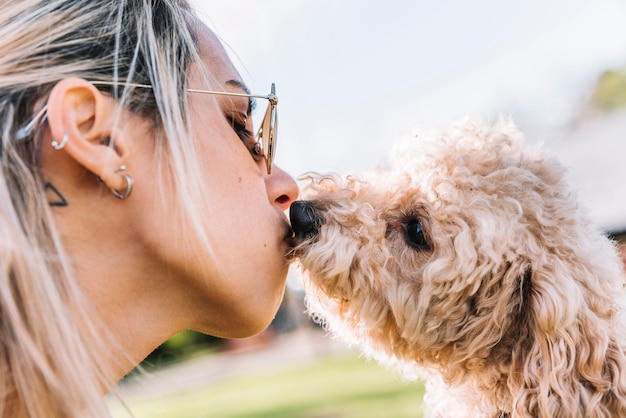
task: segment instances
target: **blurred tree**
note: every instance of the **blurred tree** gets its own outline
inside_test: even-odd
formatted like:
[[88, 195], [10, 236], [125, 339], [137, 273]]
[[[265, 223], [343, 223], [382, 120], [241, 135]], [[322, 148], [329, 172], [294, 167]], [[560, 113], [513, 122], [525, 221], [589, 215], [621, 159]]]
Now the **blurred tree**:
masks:
[[190, 330], [186, 330], [178, 333], [171, 337], [151, 353], [142, 363], [142, 367], [148, 370], [172, 363], [187, 358], [200, 352], [205, 352], [216, 351], [220, 349], [223, 342], [220, 338], [204, 334]]
[[598, 79], [592, 99], [593, 105], [603, 110], [611, 110], [620, 107], [626, 106], [626, 68], [605, 71]]

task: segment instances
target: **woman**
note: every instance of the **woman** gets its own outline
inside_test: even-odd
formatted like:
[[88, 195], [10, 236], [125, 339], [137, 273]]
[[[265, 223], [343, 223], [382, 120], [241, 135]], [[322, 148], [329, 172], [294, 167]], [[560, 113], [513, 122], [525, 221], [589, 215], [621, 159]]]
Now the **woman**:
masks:
[[190, 328], [221, 337], [242, 337], [256, 334], [269, 324], [281, 301], [288, 264], [285, 256], [290, 247], [291, 230], [284, 211], [299, 193], [294, 180], [272, 164], [275, 129], [275, 96], [268, 95], [269, 107], [258, 139], [251, 131], [252, 99], [214, 34], [198, 21], [184, 0], [22, 0], [0, 2], [0, 124], [1, 130], [0, 237], [0, 417], [107, 417], [102, 394], [165, 339], [183, 329]]

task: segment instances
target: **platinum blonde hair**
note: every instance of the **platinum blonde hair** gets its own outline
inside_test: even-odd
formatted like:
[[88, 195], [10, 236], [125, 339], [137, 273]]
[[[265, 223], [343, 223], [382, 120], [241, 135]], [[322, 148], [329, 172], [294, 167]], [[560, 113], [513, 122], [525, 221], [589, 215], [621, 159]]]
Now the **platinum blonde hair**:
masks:
[[[38, 165], [39, 144], [37, 132], [25, 141], [16, 141], [16, 133], [37, 110], [55, 84], [66, 77], [77, 76], [90, 81], [111, 83], [109, 87], [97, 86], [117, 99], [129, 110], [153, 121], [158, 153], [154, 163], [163, 164], [163, 181], [172, 182], [188, 218], [200, 226], [203, 219], [194, 211], [190, 195], [201, 190], [198, 162], [194, 159], [193, 141], [185, 140], [189, 135], [186, 93], [189, 66], [198, 59], [196, 43], [188, 25], [191, 11], [185, 0], [0, 0], [0, 346], [0, 417], [18, 416], [109, 417], [102, 393], [112, 383], [99, 361], [104, 353], [95, 348], [103, 346], [103, 330], [78, 283], [62, 244], [44, 190], [44, 183]], [[131, 88], [125, 84], [151, 84], [152, 89]]]

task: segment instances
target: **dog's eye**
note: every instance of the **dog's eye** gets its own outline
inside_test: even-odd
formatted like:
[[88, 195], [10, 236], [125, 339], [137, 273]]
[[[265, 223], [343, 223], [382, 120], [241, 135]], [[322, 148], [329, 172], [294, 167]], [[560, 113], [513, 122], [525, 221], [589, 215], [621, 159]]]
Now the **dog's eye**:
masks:
[[408, 243], [412, 246], [418, 249], [428, 249], [430, 248], [425, 238], [424, 232], [422, 227], [418, 220], [414, 219], [408, 222], [405, 226], [405, 236]]

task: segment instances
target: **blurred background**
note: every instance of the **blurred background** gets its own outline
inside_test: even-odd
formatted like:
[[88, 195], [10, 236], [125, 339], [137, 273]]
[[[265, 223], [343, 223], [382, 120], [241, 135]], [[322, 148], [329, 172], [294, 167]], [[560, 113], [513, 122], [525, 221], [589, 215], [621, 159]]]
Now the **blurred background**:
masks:
[[[191, 0], [203, 20], [220, 36], [244, 80], [254, 93], [268, 94], [270, 83], [275, 82], [280, 100], [277, 163], [295, 177], [309, 171], [359, 172], [385, 163], [390, 146], [397, 137], [416, 133], [420, 126], [447, 126], [465, 116], [494, 122], [500, 114], [512, 115], [530, 142], [541, 142], [570, 168], [571, 181], [594, 221], [610, 236], [622, 242], [626, 231], [626, 4], [625, 0], [504, 0], [454, 1], [398, 0], [376, 1], [230, 0], [226, 2]], [[138, 417], [421, 417], [422, 384], [403, 382], [398, 375], [360, 358], [357, 352], [330, 339], [304, 316], [297, 272], [290, 272], [289, 286], [282, 309], [269, 330], [249, 340], [223, 341], [186, 331], [172, 338], [143, 363], [149, 374], [134, 373], [119, 385], [129, 408]], [[130, 416], [112, 399], [114, 417]]]

